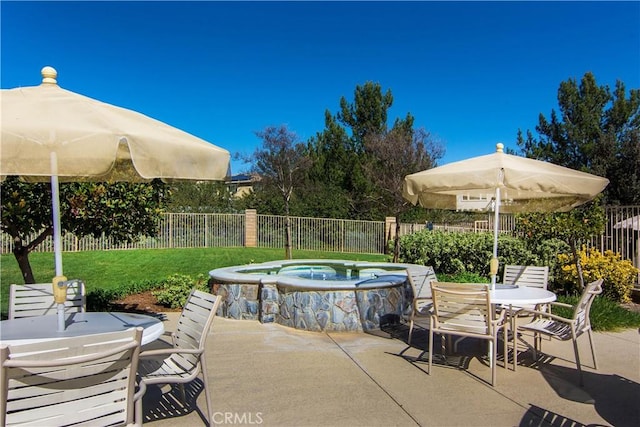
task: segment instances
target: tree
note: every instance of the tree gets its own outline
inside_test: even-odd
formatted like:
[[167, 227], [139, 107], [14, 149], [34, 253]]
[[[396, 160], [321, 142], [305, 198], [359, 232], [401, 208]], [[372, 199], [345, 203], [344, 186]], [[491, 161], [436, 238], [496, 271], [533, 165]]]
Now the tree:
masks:
[[434, 167], [437, 161], [444, 153], [442, 146], [425, 130], [421, 128], [415, 131], [412, 128], [413, 118], [409, 114], [404, 121], [397, 120], [393, 128], [389, 132], [366, 134], [365, 139], [365, 151], [370, 154], [371, 161], [365, 165], [365, 173], [374, 185], [379, 198], [378, 203], [396, 216], [396, 228], [394, 246], [393, 262], [398, 262], [399, 255], [400, 215], [411, 206], [402, 196], [403, 181], [406, 175]]
[[[73, 183], [61, 184], [60, 191], [61, 227], [63, 232], [71, 232], [80, 237], [88, 235], [99, 236], [105, 233], [118, 242], [134, 241], [141, 234], [152, 236], [157, 233], [157, 226], [167, 195], [166, 187], [162, 182], [155, 180], [147, 184], [115, 183]], [[41, 183], [31, 184], [25, 183], [14, 177], [8, 177], [0, 186], [2, 202], [1, 221], [1, 229], [13, 238], [13, 252], [26, 283], [36, 283], [27, 255], [53, 233], [50, 184]], [[29, 236], [38, 234], [29, 242]]]
[[[309, 152], [314, 161], [308, 175], [307, 185], [321, 192], [305, 192], [316, 198], [314, 203], [318, 211], [350, 218], [371, 220], [384, 218], [388, 213], [385, 206], [379, 203], [381, 197], [374, 183], [370, 178], [369, 164], [376, 161], [373, 153], [366, 149], [366, 140], [371, 134], [380, 136], [388, 134], [388, 109], [393, 105], [393, 97], [390, 89], [384, 93], [379, 83], [367, 82], [363, 85], [357, 85], [354, 92], [354, 102], [349, 102], [344, 96], [340, 100], [340, 111], [333, 117], [329, 111], [325, 111], [325, 129], [309, 142]], [[397, 120], [395, 126], [405, 126], [408, 131], [413, 127], [413, 117], [408, 113], [404, 120]]]
[[617, 80], [615, 90], [612, 94], [608, 86], [598, 86], [592, 73], [587, 72], [582, 78], [580, 84], [574, 79], [562, 82], [558, 90], [559, 113], [551, 111], [550, 120], [540, 113], [536, 128], [537, 138], [528, 130], [525, 138], [519, 129], [517, 139], [518, 145], [527, 157], [549, 161], [553, 163], [607, 177], [611, 181], [605, 192], [605, 203], [634, 204], [640, 203], [640, 89], [631, 89], [628, 97], [623, 83]]
[[383, 94], [382, 89], [379, 83], [367, 82], [362, 86], [357, 85], [354, 94], [354, 103], [349, 103], [345, 97], [341, 97], [340, 102], [341, 111], [336, 116], [338, 121], [351, 128], [353, 147], [356, 152], [361, 153], [364, 151], [364, 140], [367, 135], [372, 134], [381, 134], [387, 130], [387, 110], [393, 105], [393, 97], [390, 90]]
[[351, 147], [351, 141], [345, 129], [335, 119], [329, 111], [325, 111], [325, 129], [309, 140], [307, 148], [311, 161], [305, 178], [304, 205], [302, 214], [333, 218], [349, 218], [354, 210], [354, 204], [351, 197], [352, 191], [352, 172], [356, 162], [355, 155]]
[[225, 183], [214, 181], [204, 181], [198, 182], [190, 181], [188, 182], [178, 182], [171, 185], [168, 206], [171, 212], [218, 213], [235, 213], [233, 196]]
[[550, 120], [540, 113], [536, 128], [537, 138], [528, 130], [525, 138], [519, 129], [517, 139], [518, 145], [525, 155], [575, 169], [606, 177], [611, 181], [600, 202], [594, 202], [564, 214], [533, 214], [520, 217], [520, 229], [538, 239], [549, 237], [561, 238], [570, 244], [580, 279], [580, 287], [584, 286], [580, 262], [577, 252], [581, 243], [591, 236], [599, 234], [604, 230], [604, 213], [599, 203], [640, 204], [640, 90], [632, 89], [628, 97], [623, 83], [617, 80], [615, 92], [611, 92], [608, 86], [598, 86], [592, 73], [586, 72], [579, 83], [573, 78], [561, 83], [558, 90], [559, 113], [551, 111]]
[[304, 170], [308, 163], [308, 157], [305, 145], [299, 142], [296, 134], [289, 131], [285, 124], [278, 127], [270, 126], [255, 134], [262, 139], [262, 147], [256, 149], [253, 156], [255, 172], [261, 177], [262, 185], [277, 188], [284, 204], [285, 222], [285, 251], [286, 259], [292, 259], [292, 244], [290, 214], [290, 203], [294, 190], [302, 178]]

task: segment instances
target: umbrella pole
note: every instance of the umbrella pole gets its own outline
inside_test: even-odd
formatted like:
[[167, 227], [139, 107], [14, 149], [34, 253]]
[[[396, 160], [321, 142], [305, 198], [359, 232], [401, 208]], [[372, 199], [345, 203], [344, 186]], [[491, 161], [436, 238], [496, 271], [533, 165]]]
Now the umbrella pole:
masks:
[[55, 270], [56, 276], [63, 276], [62, 262], [61, 233], [60, 208], [59, 185], [58, 175], [57, 156], [55, 152], [51, 152], [50, 156], [51, 168], [51, 180], [52, 202], [53, 230], [54, 248]]
[[490, 263], [491, 285], [491, 290], [495, 289], [496, 279], [497, 274], [498, 270], [498, 260], [497, 255], [498, 243], [499, 221], [500, 195], [500, 188], [496, 187], [495, 197], [494, 220], [494, 237], [492, 258]]
[[53, 226], [54, 249], [55, 271], [55, 276], [52, 281], [53, 292], [57, 303], [57, 329], [60, 333], [65, 330], [64, 308], [65, 307], [64, 300], [66, 300], [66, 288], [63, 284], [66, 279], [63, 275], [62, 261], [60, 207], [59, 186], [57, 162], [57, 157], [55, 151], [50, 154], [51, 166], [51, 173], [52, 206]]

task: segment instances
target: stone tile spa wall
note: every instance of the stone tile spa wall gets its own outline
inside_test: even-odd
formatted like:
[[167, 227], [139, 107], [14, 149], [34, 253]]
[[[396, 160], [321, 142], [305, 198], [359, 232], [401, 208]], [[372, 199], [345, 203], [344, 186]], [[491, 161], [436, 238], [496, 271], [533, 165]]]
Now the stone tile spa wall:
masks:
[[[274, 269], [262, 274], [237, 274], [241, 267], [231, 272], [214, 270], [210, 273], [212, 280], [214, 293], [223, 296], [224, 300], [217, 315], [240, 320], [257, 320], [264, 323], [274, 322], [292, 328], [313, 331], [334, 331], [355, 332], [380, 330], [381, 325], [397, 322], [410, 303], [411, 291], [406, 279], [405, 264], [375, 264], [378, 268], [378, 274], [368, 273], [364, 275], [345, 261], [343, 262], [351, 268], [347, 270], [355, 277], [342, 282], [331, 280], [323, 281], [278, 275], [278, 268], [282, 265], [278, 262], [267, 264]], [[300, 260], [299, 263], [307, 264], [310, 262]], [[291, 262], [287, 262], [287, 267], [291, 269]], [[257, 270], [258, 266], [252, 265], [252, 269]], [[340, 261], [331, 261], [332, 265]]]

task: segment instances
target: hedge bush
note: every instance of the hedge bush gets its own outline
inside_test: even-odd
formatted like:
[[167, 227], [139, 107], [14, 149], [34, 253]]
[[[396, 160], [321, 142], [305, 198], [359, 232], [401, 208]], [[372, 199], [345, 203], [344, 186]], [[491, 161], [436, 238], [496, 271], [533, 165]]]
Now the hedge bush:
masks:
[[[400, 236], [400, 261], [410, 263], [433, 266], [437, 274], [448, 274], [475, 273], [481, 276], [489, 276], [489, 262], [492, 256], [493, 248], [493, 233], [464, 233], [424, 230], [413, 234]], [[537, 242], [526, 241], [503, 233], [498, 238], [498, 257], [500, 261], [499, 277], [502, 277], [503, 266], [508, 264], [525, 265], [548, 265], [551, 273], [558, 261], [557, 256], [559, 252], [565, 252], [569, 249], [565, 242], [557, 240], [548, 240]]]

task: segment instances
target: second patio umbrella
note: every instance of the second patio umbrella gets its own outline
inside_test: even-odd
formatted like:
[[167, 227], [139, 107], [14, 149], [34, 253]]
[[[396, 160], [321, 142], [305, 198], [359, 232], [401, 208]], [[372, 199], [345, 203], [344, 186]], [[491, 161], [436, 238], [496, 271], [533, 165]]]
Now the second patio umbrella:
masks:
[[503, 144], [497, 144], [497, 151], [492, 154], [468, 159], [405, 176], [403, 187], [403, 197], [412, 203], [428, 208], [458, 210], [468, 210], [472, 204], [484, 201], [494, 209], [494, 234], [492, 268], [492, 284], [495, 284], [497, 269], [497, 245], [499, 213], [567, 211], [592, 199], [604, 189], [609, 181], [605, 178], [563, 167], [550, 163], [503, 153]]

